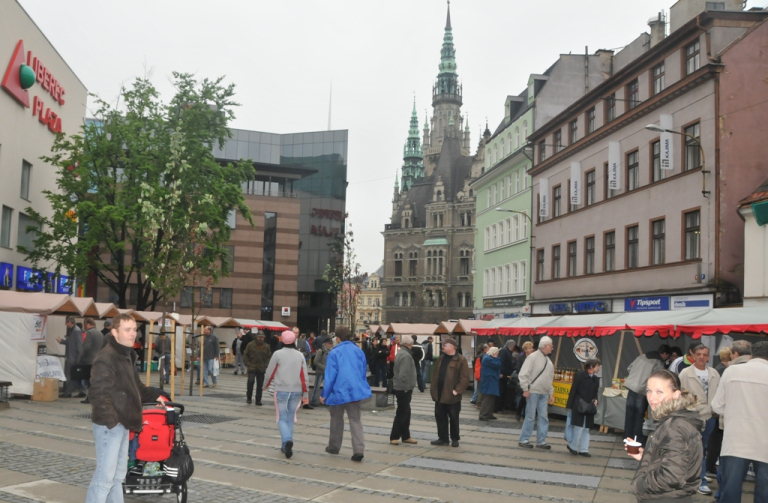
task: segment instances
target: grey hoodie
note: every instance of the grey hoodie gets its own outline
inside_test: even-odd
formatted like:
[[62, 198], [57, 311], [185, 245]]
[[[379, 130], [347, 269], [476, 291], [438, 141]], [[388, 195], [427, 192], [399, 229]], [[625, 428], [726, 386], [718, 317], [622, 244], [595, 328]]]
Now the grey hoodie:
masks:
[[401, 391], [411, 391], [417, 386], [416, 367], [410, 348], [403, 344], [395, 357], [393, 375], [393, 389]]

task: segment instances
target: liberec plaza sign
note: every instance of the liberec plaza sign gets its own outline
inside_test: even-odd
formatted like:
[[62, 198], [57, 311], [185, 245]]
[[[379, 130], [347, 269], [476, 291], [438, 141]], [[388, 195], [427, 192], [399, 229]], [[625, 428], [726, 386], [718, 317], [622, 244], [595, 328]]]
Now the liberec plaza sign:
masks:
[[[48, 94], [53, 100], [61, 106], [65, 103], [64, 97], [65, 89], [46, 66], [30, 51], [25, 54], [23, 40], [19, 40], [4, 75], [1, 85], [18, 103], [30, 109], [29, 90], [37, 81]], [[37, 117], [40, 122], [46, 125], [51, 132], [59, 134], [62, 130], [61, 118], [55, 111], [48, 107], [40, 96], [34, 96], [32, 104], [32, 114]]]

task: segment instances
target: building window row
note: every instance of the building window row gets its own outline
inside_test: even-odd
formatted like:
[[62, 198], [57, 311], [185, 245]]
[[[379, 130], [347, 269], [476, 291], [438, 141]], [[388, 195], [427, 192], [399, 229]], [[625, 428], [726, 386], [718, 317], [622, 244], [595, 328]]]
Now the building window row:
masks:
[[527, 172], [527, 167], [523, 167], [514, 171], [514, 172], [496, 182], [486, 189], [487, 208], [490, 208], [505, 200], [515, 196], [529, 187], [529, 182]]
[[499, 266], [484, 269], [483, 293], [484, 297], [513, 294], [525, 293], [527, 288], [527, 261], [524, 260]]
[[440, 275], [444, 275], [444, 263], [443, 250], [437, 251], [428, 251], [426, 259], [426, 276]]
[[486, 166], [486, 170], [490, 168], [519, 149], [521, 145], [525, 145], [528, 134], [528, 126], [527, 121], [523, 121], [522, 126], [522, 137], [520, 136], [521, 130], [519, 126], [515, 126], [514, 133], [509, 132], [505, 135], [501, 134], [490, 143], [487, 147]]
[[[596, 253], [597, 245], [595, 236], [586, 236], [583, 242], [583, 263], [579, 258], [579, 249], [577, 240], [569, 241], [566, 245], [566, 277], [589, 275], [599, 272], [596, 266]], [[701, 237], [700, 210], [696, 209], [682, 213], [682, 245], [681, 256], [682, 260], [696, 260], [701, 258]], [[667, 225], [665, 217], [650, 221], [649, 230], [649, 265], [661, 265], [666, 263], [666, 231]], [[635, 224], [625, 227], [624, 246], [624, 269], [640, 268], [640, 258], [642, 254], [640, 224]], [[616, 249], [617, 237], [615, 229], [603, 234], [602, 272], [610, 272], [618, 270]], [[561, 243], [551, 246], [549, 279], [558, 279], [562, 277], [562, 254]], [[546, 249], [537, 249], [536, 254], [536, 281], [545, 281]], [[493, 277], [485, 277], [493, 283]]]
[[[193, 287], [188, 286], [181, 289], [180, 296], [180, 308], [191, 308], [195, 304], [204, 308], [213, 308], [214, 304], [214, 295], [218, 301], [218, 308], [223, 309], [232, 309], [233, 301], [233, 288], [215, 288], [197, 287], [198, 291], [198, 297], [193, 301]], [[135, 303], [135, 299], [132, 303]]]
[[491, 225], [485, 228], [485, 244], [484, 251], [490, 251], [503, 246], [526, 240], [528, 235], [528, 221], [527, 212], [522, 212], [525, 214], [517, 214]]
[[409, 307], [416, 306], [416, 292], [396, 292], [394, 296], [394, 305], [397, 307]]
[[457, 306], [465, 308], [473, 307], [472, 297], [470, 293], [457, 293]]

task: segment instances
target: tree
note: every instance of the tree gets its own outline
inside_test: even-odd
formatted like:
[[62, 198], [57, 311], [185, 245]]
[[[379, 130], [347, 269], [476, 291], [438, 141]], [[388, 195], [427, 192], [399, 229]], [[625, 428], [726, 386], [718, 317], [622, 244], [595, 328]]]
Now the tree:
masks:
[[349, 320], [350, 327], [353, 332], [357, 319], [357, 300], [362, 288], [361, 273], [361, 266], [356, 260], [356, 256], [353, 245], [355, 240], [352, 229], [338, 236], [329, 245], [333, 254], [332, 263], [327, 264], [322, 278], [330, 284], [328, 291], [337, 299], [338, 304], [337, 308], [342, 311], [342, 319]]
[[115, 293], [119, 307], [127, 307], [129, 285], [136, 285], [136, 309], [154, 309], [158, 302], [172, 298], [191, 278], [205, 277], [209, 282], [229, 273], [225, 246], [232, 232], [227, 222], [232, 212], [238, 212], [253, 225], [240, 185], [255, 174], [250, 161], [220, 164], [213, 158], [212, 147], [222, 146], [231, 134], [227, 126], [234, 117], [234, 85], [222, 85], [223, 78], [196, 80], [189, 74], [173, 73], [176, 95], [165, 105], [148, 79], [136, 79], [131, 88], [121, 90], [121, 102], [114, 107], [99, 99], [96, 120], [86, 123], [79, 134], [70, 136], [58, 135], [52, 148], [52, 156], [42, 158], [57, 168], [57, 192], [44, 192], [53, 210], [52, 217], [45, 217], [28, 207], [28, 214], [40, 224], [33, 250], [23, 250], [33, 264], [55, 263], [57, 273], [64, 269], [79, 279], [93, 273]]

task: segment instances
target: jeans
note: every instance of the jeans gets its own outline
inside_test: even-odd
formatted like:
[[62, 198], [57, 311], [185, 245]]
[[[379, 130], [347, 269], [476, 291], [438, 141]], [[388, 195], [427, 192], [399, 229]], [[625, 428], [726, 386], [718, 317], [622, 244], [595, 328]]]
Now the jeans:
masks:
[[461, 409], [461, 402], [453, 404], [444, 404], [439, 402], [435, 404], [435, 415], [439, 440], [448, 442], [449, 438], [449, 430], [450, 432], [450, 440], [460, 441], [459, 416]]
[[425, 382], [423, 379], [422, 373], [418, 370], [418, 365], [416, 374], [417, 378], [417, 386], [421, 393], [425, 390]]
[[571, 449], [577, 452], [587, 453], [589, 449], [589, 445], [590, 437], [589, 428], [586, 427], [586, 417], [581, 425], [578, 426], [572, 423], [573, 434], [572, 439], [568, 444]]
[[129, 432], [120, 423], [111, 429], [101, 425], [92, 424], [96, 454], [96, 468], [87, 492], [86, 503], [120, 503], [124, 502], [122, 485], [127, 471]]
[[637, 435], [637, 440], [645, 446], [647, 438], [643, 433], [643, 427], [644, 417], [648, 406], [647, 397], [631, 390], [628, 390], [625, 418], [625, 438], [633, 438]]
[[768, 463], [731, 456], [720, 456], [720, 469], [718, 472], [718, 480], [722, 474], [722, 483], [715, 500], [722, 503], [741, 503], [742, 486], [748, 470], [749, 464], [752, 463], [755, 472], [754, 495], [754, 503], [763, 503], [768, 502]]
[[476, 380], [475, 383], [473, 395], [471, 401], [471, 403], [477, 403], [480, 384], [480, 380]]
[[321, 394], [321, 390], [324, 379], [324, 374], [321, 372], [316, 372], [315, 376], [315, 380], [312, 393], [310, 399], [310, 405], [315, 406], [320, 406], [319, 399]]
[[707, 457], [708, 455], [707, 448], [710, 436], [716, 427], [717, 429], [717, 418], [711, 417], [706, 421], [704, 430], [701, 433], [704, 457], [702, 462], [701, 473], [701, 477], [702, 485], [706, 485], [707, 483], [705, 476], [706, 475]]
[[432, 363], [432, 361], [430, 360], [426, 360], [426, 359], [422, 361], [421, 373], [422, 375], [422, 381], [426, 384], [429, 379], [429, 375]]
[[235, 374], [239, 373], [244, 374], [248, 371], [247, 370], [243, 361], [243, 355], [241, 354], [236, 354], [235, 357]]
[[302, 392], [287, 392], [279, 391], [275, 393], [275, 401], [278, 414], [278, 426], [282, 440], [281, 449], [284, 452], [285, 445], [287, 441], [292, 441], [293, 430], [297, 411], [301, 405], [302, 397]]
[[256, 394], [255, 398], [257, 404], [261, 403], [265, 373], [263, 372], [248, 372], [247, 388], [246, 395], [247, 399], [250, 401], [253, 395], [253, 391], [254, 381], [257, 385]]
[[536, 443], [542, 445], [546, 443], [546, 437], [548, 433], [548, 405], [549, 395], [535, 393], [531, 393], [527, 400], [526, 413], [519, 441], [521, 443], [527, 443], [533, 432], [534, 420], [538, 412], [538, 422]]
[[402, 390], [394, 390], [397, 403], [397, 408], [390, 435], [390, 440], [406, 440], [411, 438], [410, 430], [411, 410], [410, 405], [413, 393], [413, 390], [406, 391]]
[[376, 370], [375, 375], [376, 383], [375, 381], [376, 386], [380, 386], [387, 387], [387, 376], [388, 364], [385, 362], [378, 362], [376, 365]]
[[167, 385], [170, 381], [171, 363], [171, 357], [170, 353], [165, 353], [164, 356], [164, 369], [165, 373], [164, 377], [164, 381]]
[[208, 377], [209, 372], [212, 379], [213, 384], [216, 385], [217, 383], [217, 376], [214, 375], [214, 365], [215, 359], [206, 359], [204, 361], [203, 382], [204, 386], [209, 384]]

